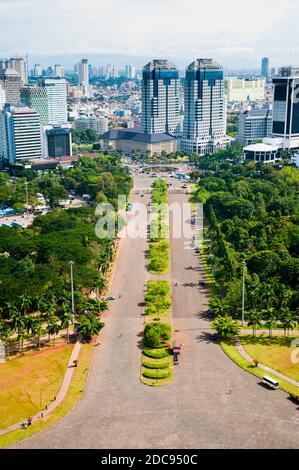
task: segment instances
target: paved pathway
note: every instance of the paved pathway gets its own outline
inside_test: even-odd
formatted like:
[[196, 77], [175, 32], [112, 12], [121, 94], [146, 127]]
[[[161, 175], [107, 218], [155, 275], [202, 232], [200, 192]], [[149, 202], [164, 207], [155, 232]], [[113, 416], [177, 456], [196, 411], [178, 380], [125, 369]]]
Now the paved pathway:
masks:
[[[258, 385], [259, 379], [237, 367], [223, 352], [219, 345], [211, 341], [210, 324], [204, 313], [207, 309], [207, 292], [197, 284], [204, 277], [199, 256], [185, 246], [185, 239], [175, 239], [171, 236], [171, 281], [179, 283], [172, 290], [173, 323], [178, 340], [185, 345], [179, 366], [175, 368], [173, 381], [168, 386], [159, 388], [147, 387], [140, 382], [141, 347], [143, 335], [143, 305], [145, 288], [148, 277], [146, 266], [148, 262], [146, 258], [147, 242], [143, 239], [125, 239], [120, 242], [120, 250], [111, 290], [112, 294], [122, 294], [121, 298], [111, 303], [111, 310], [105, 318], [105, 327], [101, 332], [101, 347], [95, 349], [94, 355], [84, 395], [79, 404], [65, 417], [53, 426], [42, 432], [11, 447], [18, 448], [99, 448], [104, 449], [157, 448], [161, 449], [214, 448], [299, 448], [299, 414], [295, 405], [287, 399], [287, 395], [280, 390], [273, 393]], [[152, 180], [148, 178], [136, 178], [136, 186], [141, 188], [149, 186]], [[171, 194], [169, 202], [185, 203], [188, 196]], [[136, 195], [136, 202], [149, 202], [149, 195], [141, 199]], [[173, 184], [180, 184], [171, 178]]]
[[[68, 367], [66, 371], [62, 381], [61, 386], [55, 400], [50, 403], [46, 409], [32, 417], [32, 423], [33, 423], [44, 418], [55, 410], [56, 407], [59, 406], [65, 397], [70, 385], [73, 374], [75, 368], [74, 365], [74, 361], [78, 359], [81, 347], [81, 343], [77, 342], [74, 346], [69, 360]], [[21, 426], [21, 422], [4, 429], [0, 430], [0, 436], [7, 434], [20, 428]]]
[[[293, 385], [294, 385], [299, 388], [299, 382], [277, 371], [276, 371], [269, 367], [262, 364], [263, 363], [258, 363], [258, 367], [272, 374]], [[255, 364], [254, 359], [249, 356], [249, 355], [244, 348], [239, 339], [235, 341], [235, 344], [236, 348], [243, 358], [244, 358], [249, 362], [253, 364]]]

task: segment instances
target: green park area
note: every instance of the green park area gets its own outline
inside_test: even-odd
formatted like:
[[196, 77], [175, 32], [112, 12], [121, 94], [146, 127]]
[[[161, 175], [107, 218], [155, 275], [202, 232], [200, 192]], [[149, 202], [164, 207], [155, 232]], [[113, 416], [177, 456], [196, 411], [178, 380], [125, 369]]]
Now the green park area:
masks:
[[276, 336], [271, 338], [263, 336], [254, 337], [248, 335], [239, 337], [241, 342], [248, 355], [260, 363], [269, 367], [299, 382], [299, 367], [298, 362], [296, 363], [292, 362], [291, 354], [295, 349], [292, 345], [292, 339], [290, 338]]
[[74, 370], [72, 380], [68, 391], [62, 403], [49, 415], [43, 419], [33, 423], [34, 424], [25, 430], [19, 429], [8, 434], [0, 436], [0, 448], [6, 447], [15, 442], [19, 441], [36, 433], [57, 422], [71, 410], [82, 396], [87, 378], [90, 363], [94, 347], [94, 342], [82, 344], [79, 356], [78, 365]]
[[39, 351], [30, 352], [23, 356], [16, 357], [0, 365], [0, 429], [3, 429], [35, 415], [53, 400], [60, 388], [64, 376], [73, 345], [62, 342], [54, 347], [49, 347]]

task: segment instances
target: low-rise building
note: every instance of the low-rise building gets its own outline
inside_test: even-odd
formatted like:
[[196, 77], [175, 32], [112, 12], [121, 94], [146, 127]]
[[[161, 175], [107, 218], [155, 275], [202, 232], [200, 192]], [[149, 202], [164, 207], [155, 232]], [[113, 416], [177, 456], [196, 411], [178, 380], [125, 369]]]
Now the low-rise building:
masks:
[[129, 154], [133, 152], [138, 152], [152, 156], [155, 154], [161, 154], [161, 152], [171, 153], [177, 151], [177, 140], [172, 136], [168, 134], [147, 134], [138, 129], [125, 129], [113, 129], [102, 135], [101, 144], [104, 149], [118, 151], [122, 151], [125, 153]]
[[256, 143], [258, 144], [253, 144], [248, 146], [243, 149], [244, 155], [244, 161], [250, 161], [268, 163], [274, 163], [280, 159], [278, 149], [278, 147], [273, 145], [261, 143]]

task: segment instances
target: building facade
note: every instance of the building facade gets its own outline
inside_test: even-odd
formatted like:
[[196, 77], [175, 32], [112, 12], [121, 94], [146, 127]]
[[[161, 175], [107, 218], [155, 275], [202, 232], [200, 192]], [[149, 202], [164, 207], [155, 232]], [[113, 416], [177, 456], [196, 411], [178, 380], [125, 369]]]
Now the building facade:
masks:
[[20, 107], [6, 105], [3, 111], [3, 118], [2, 122], [4, 127], [3, 132], [4, 138], [3, 155], [3, 159], [11, 164], [23, 163], [37, 159], [42, 157], [42, 150], [41, 127], [39, 115], [34, 109], [18, 106]]
[[20, 103], [20, 89], [22, 88], [23, 84], [20, 74], [16, 71], [10, 68], [0, 69], [0, 83], [5, 92], [6, 96], [6, 102], [13, 105]]
[[270, 62], [269, 58], [265, 57], [263, 59], [262, 57], [261, 68], [261, 76], [267, 79], [269, 78], [270, 68]]
[[77, 71], [78, 69], [78, 84], [88, 86], [89, 84], [89, 76], [88, 59], [82, 59], [78, 66]]
[[47, 152], [46, 156], [50, 158], [60, 158], [72, 155], [72, 146], [71, 129], [63, 127], [54, 127], [46, 129]]
[[26, 86], [21, 89], [20, 95], [21, 103], [27, 107], [35, 109], [38, 113], [40, 117], [40, 121], [42, 126], [49, 124], [48, 99], [47, 93], [47, 89], [42, 87], [36, 86]]
[[134, 68], [132, 63], [126, 65], [126, 69], [125, 74], [126, 72], [126, 77], [128, 80], [133, 79], [135, 79], [136, 75], [135, 68]]
[[244, 146], [258, 142], [271, 135], [272, 125], [272, 112], [269, 110], [258, 109], [254, 110], [247, 111], [241, 114], [239, 118], [238, 129], [238, 142]]
[[145, 134], [139, 129], [114, 129], [105, 133], [102, 137], [100, 142], [103, 149], [118, 151], [122, 151], [127, 154], [131, 154], [137, 152], [151, 157], [155, 154], [159, 155], [163, 152], [169, 153], [176, 152], [177, 148], [177, 139], [169, 134]]
[[65, 79], [57, 78], [46, 78], [41, 80], [40, 86], [46, 89], [47, 93], [48, 105], [48, 112], [49, 118], [48, 123], [52, 125], [64, 124], [67, 123], [67, 83]]
[[182, 149], [187, 152], [194, 152], [202, 155], [211, 153], [218, 149], [225, 147], [229, 142], [230, 139], [225, 135], [226, 121], [224, 95], [223, 70], [221, 66], [212, 59], [197, 59], [188, 66], [186, 71], [184, 100], [185, 102], [185, 114], [183, 128]]
[[230, 102], [260, 101], [265, 99], [265, 90], [266, 80], [264, 79], [252, 80], [232, 78], [225, 78], [225, 92], [227, 96], [227, 101]]
[[280, 68], [279, 77], [273, 78], [274, 91], [273, 114], [272, 137], [275, 138], [281, 139], [281, 147], [285, 149], [294, 149], [299, 148], [299, 68], [289, 67], [285, 67], [281, 69]]
[[179, 74], [177, 68], [173, 64], [166, 60], [154, 60], [143, 67], [142, 82], [142, 118], [141, 125], [143, 132], [148, 134], [157, 133], [164, 133], [179, 137], [180, 135], [179, 110]]
[[256, 143], [258, 144], [253, 144], [245, 147], [243, 151], [244, 153], [244, 161], [254, 161], [255, 163], [260, 162], [265, 163], [275, 163], [279, 158], [278, 148], [276, 146], [262, 143]]

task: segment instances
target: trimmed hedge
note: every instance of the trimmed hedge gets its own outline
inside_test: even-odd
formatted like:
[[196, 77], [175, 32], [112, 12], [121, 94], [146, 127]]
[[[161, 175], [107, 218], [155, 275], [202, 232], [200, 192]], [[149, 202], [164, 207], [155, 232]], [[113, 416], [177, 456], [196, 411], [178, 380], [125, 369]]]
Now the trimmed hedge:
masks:
[[144, 349], [143, 353], [144, 353], [145, 356], [155, 359], [159, 359], [168, 357], [169, 355], [169, 350], [163, 349]]
[[142, 366], [148, 369], [154, 369], [156, 370], [161, 369], [165, 369], [169, 368], [169, 363], [156, 363], [144, 362], [143, 361]]
[[171, 372], [170, 370], [166, 371], [156, 370], [146, 370], [143, 372], [143, 376], [150, 379], [156, 379], [154, 380], [164, 379], [168, 378]]
[[164, 349], [167, 345], [167, 342], [171, 339], [171, 328], [170, 324], [166, 323], [160, 323], [150, 322], [145, 325], [144, 334], [144, 343], [145, 347], [152, 348], [154, 349], [163, 347]]

